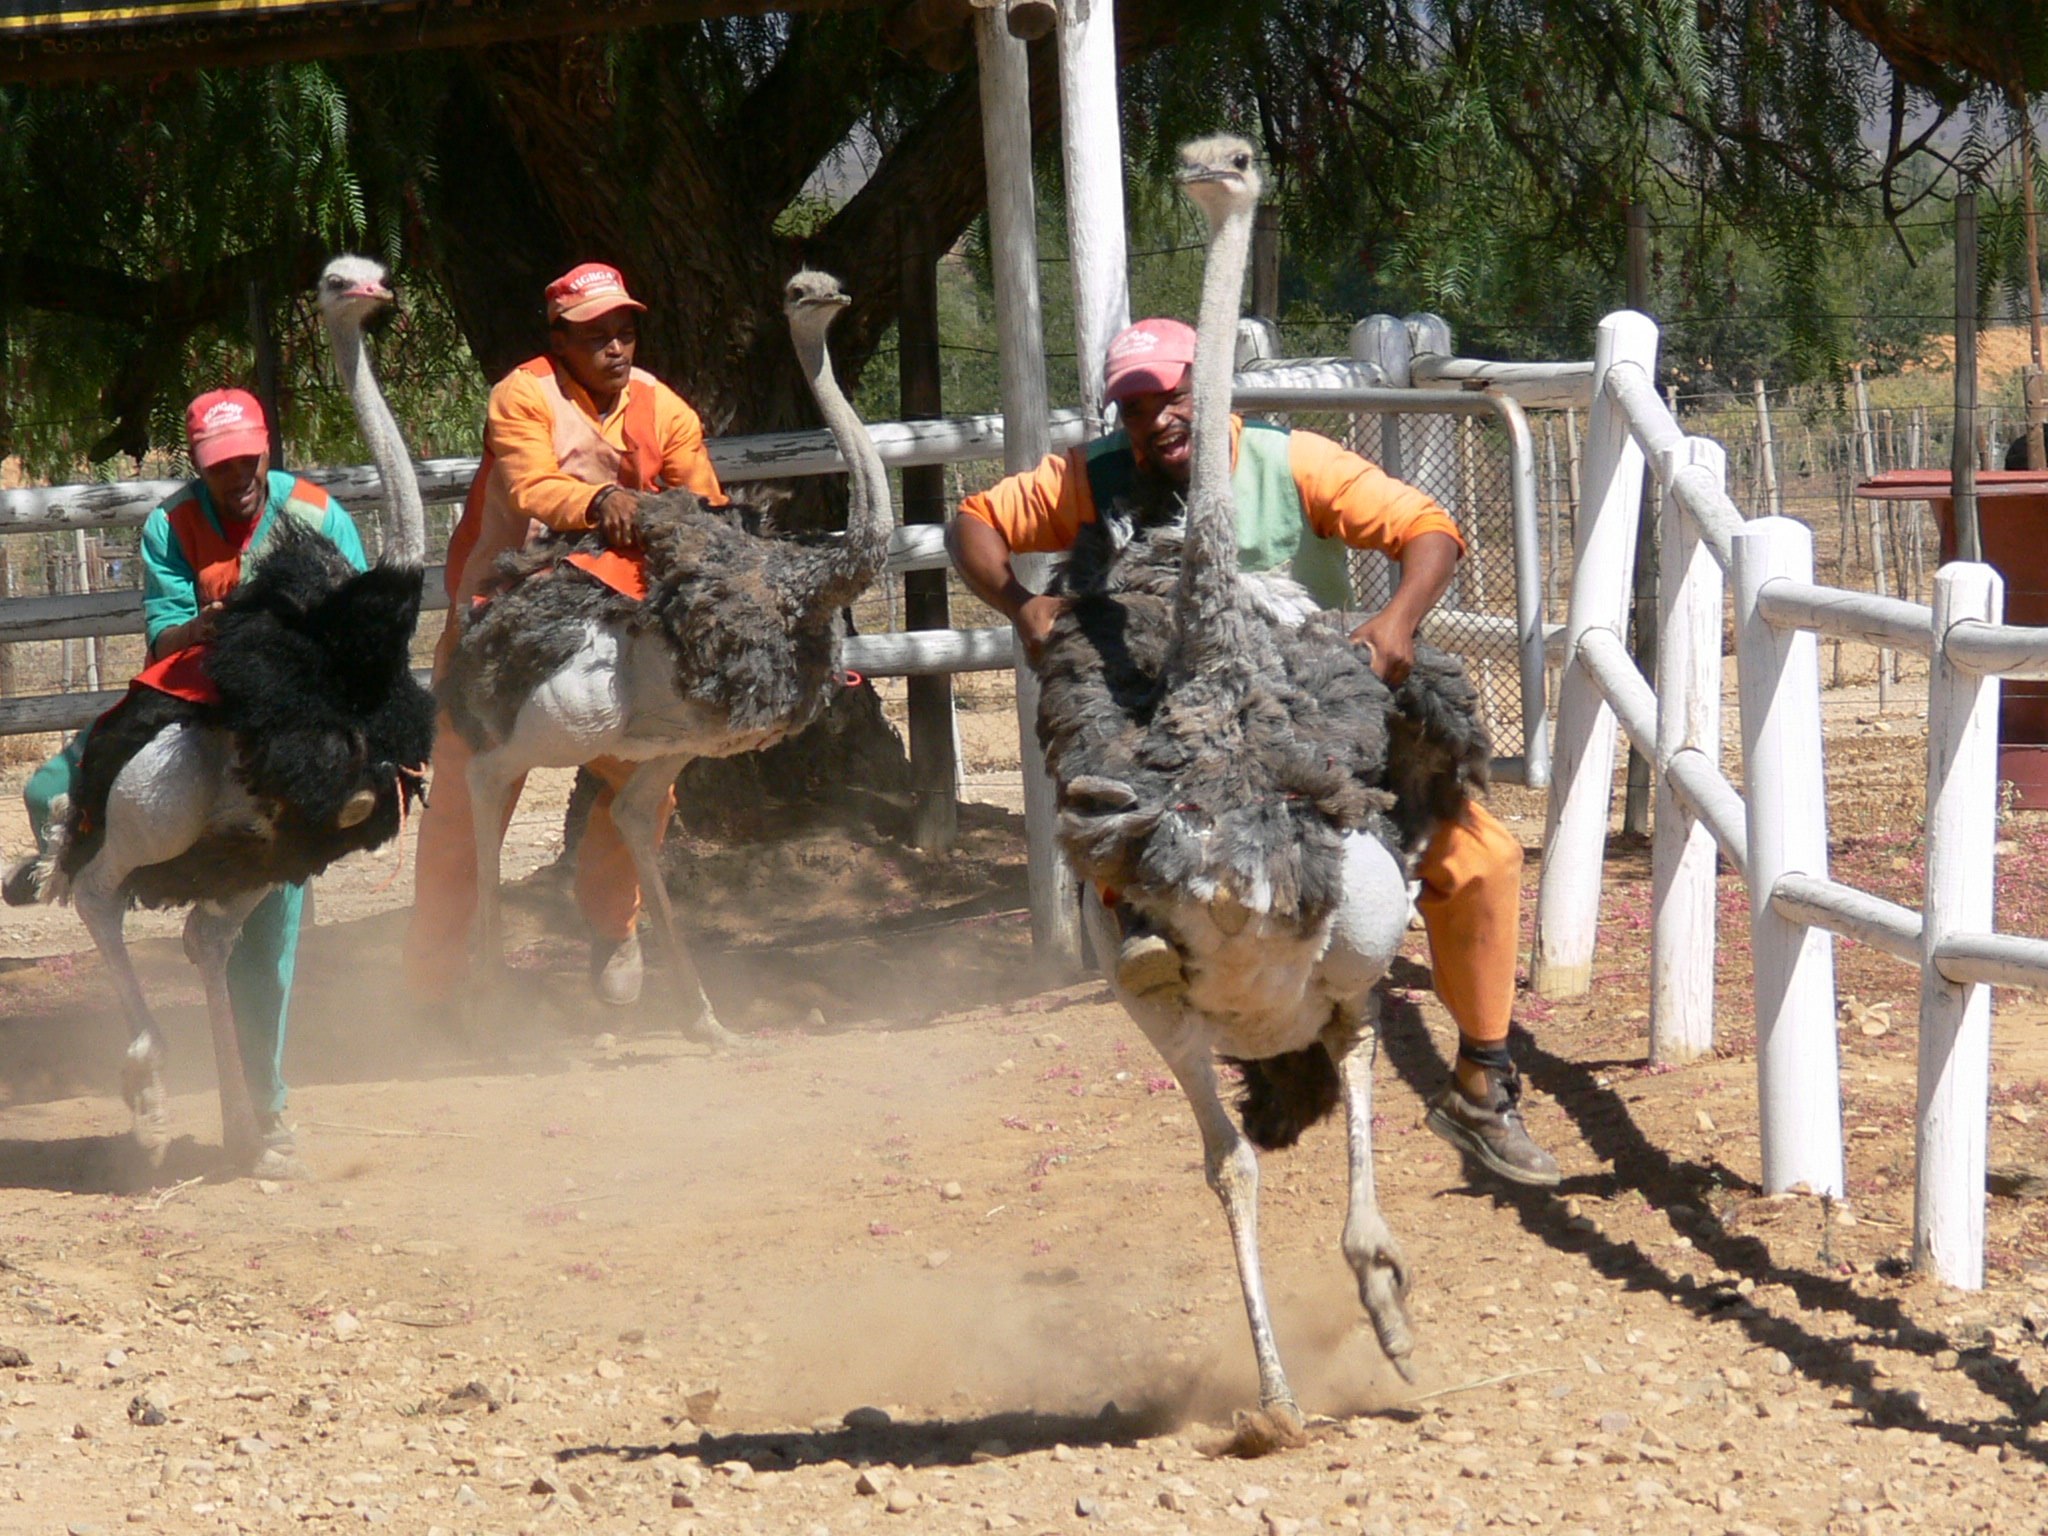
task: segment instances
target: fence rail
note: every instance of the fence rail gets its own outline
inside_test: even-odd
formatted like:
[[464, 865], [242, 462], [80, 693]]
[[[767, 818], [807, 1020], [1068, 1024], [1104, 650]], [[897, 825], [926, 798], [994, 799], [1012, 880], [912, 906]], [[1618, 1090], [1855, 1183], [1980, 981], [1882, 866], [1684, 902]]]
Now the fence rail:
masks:
[[[1998, 679], [2048, 676], [2048, 631], [2001, 625], [2003, 583], [1988, 566], [1955, 562], [1936, 573], [1932, 607], [1816, 583], [1811, 529], [1779, 516], [1744, 522], [1725, 490], [1725, 453], [1717, 443], [1685, 436], [1653, 385], [1657, 330], [1644, 316], [1623, 312], [1599, 327], [1592, 403], [1538, 925], [1537, 986], [1554, 997], [1586, 990], [1618, 726], [1661, 770], [1653, 838], [1652, 1059], [1682, 1059], [1712, 1046], [1713, 861], [1695, 856], [1712, 839], [1749, 884], [1764, 1185], [1844, 1193], [1832, 934], [1846, 935], [1916, 966], [1921, 976], [1915, 1262], [1958, 1287], [1982, 1286], [1991, 985], [2048, 986], [2048, 940], [1993, 932]], [[1820, 634], [1930, 657], [1925, 884], [1921, 911], [1829, 878], [1818, 656]], [[1645, 462], [1663, 490], [1666, 512], [1659, 570], [1665, 613], [1656, 690], [1637, 670], [1621, 640]], [[1734, 589], [1745, 792], [1739, 796], [1717, 766], [1723, 576]]]

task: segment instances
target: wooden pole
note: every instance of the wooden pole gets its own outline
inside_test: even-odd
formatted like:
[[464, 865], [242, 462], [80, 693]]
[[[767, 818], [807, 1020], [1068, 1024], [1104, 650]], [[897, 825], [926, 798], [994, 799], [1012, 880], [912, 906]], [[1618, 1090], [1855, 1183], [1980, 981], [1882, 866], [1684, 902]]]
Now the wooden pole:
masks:
[[[948, 851], [957, 839], [958, 813], [953, 681], [950, 675], [940, 674], [907, 679], [908, 730], [913, 790], [913, 844], [923, 851]], [[935, 419], [943, 410], [938, 307], [937, 254], [920, 218], [913, 212], [900, 220], [899, 390], [903, 419]], [[916, 571], [904, 575], [905, 627], [909, 630], [950, 630], [947, 573]], [[944, 524], [947, 513], [945, 466], [924, 466], [901, 470], [903, 520], [905, 524]]]
[[1955, 339], [1956, 357], [1954, 442], [1951, 461], [1953, 498], [1958, 558], [1968, 561], [1982, 560], [1976, 489], [1977, 350], [1976, 346], [1978, 225], [1975, 187], [1967, 184], [1956, 197], [1956, 296]]
[[[1634, 550], [1632, 628], [1632, 654], [1646, 676], [1657, 677], [1658, 622], [1658, 564], [1657, 560], [1658, 504], [1653, 476], [1646, 463], [1638, 509], [1639, 525]], [[1649, 273], [1648, 208], [1639, 201], [1628, 204], [1626, 232], [1627, 302], [1630, 309], [1646, 315], [1650, 306]], [[1648, 754], [1632, 740], [1627, 761], [1623, 831], [1639, 838], [1648, 835], [1651, 811], [1651, 769]]]
[[[1857, 363], [1851, 367], [1858, 436], [1863, 474], [1866, 481], [1876, 478], [1875, 442], [1867, 387], [1861, 364]], [[1874, 590], [1881, 598], [1891, 595], [1882, 502], [1872, 500], [1870, 504], [1870, 545], [1872, 557]], [[1880, 714], [1888, 707], [1894, 664], [1893, 651], [1880, 646], [1878, 653], [1877, 700]]]
[[[980, 8], [974, 13], [999, 357], [999, 380], [1005, 427], [1005, 465], [1013, 473], [1034, 467], [1050, 449], [1050, 433], [1038, 269], [1026, 45], [1011, 35], [1000, 10]], [[1083, 966], [1077, 885], [1055, 842], [1055, 795], [1037, 739], [1038, 684], [1019, 650], [1016, 679], [1034, 947], [1041, 964], [1054, 975], [1078, 976]], [[1026, 556], [1015, 561], [1018, 577], [1027, 586], [1042, 587], [1047, 575], [1044, 556]]]
[[[1667, 774], [1658, 775], [1652, 846], [1653, 909], [1649, 1059], [1658, 1064], [1689, 1061], [1711, 1051], [1714, 1043], [1717, 849], [1712, 831], [1683, 807]], [[1660, 605], [1663, 637], [1657, 686], [1656, 748], [1659, 761], [1669, 764], [1680, 752], [1695, 751], [1717, 768], [1721, 758], [1721, 636], [1724, 590], [1723, 572], [1675, 496], [1666, 495], [1662, 508]], [[1687, 466], [1702, 469], [1725, 488], [1726, 450], [1709, 438], [1686, 439]]]
[[1758, 610], [1758, 594], [1774, 578], [1810, 584], [1814, 573], [1811, 531], [1791, 519], [1760, 519], [1745, 524], [1734, 536], [1733, 562], [1745, 785], [1763, 1183], [1768, 1194], [1803, 1184], [1814, 1193], [1840, 1196], [1844, 1187], [1832, 936], [1828, 931], [1791, 921], [1774, 910], [1771, 896], [1780, 878], [1788, 872], [1825, 880], [1828, 864], [1817, 636], [1806, 629], [1775, 629]]
[[2048, 425], [2048, 374], [2044, 374], [2042, 288], [2040, 274], [2040, 250], [2035, 189], [2034, 132], [2026, 90], [2015, 88], [2015, 103], [2021, 119], [2019, 140], [2029, 302], [2030, 364], [2023, 377], [2026, 416], [2025, 439], [2025, 462], [2028, 469], [2038, 471], [2048, 467], [2048, 439], [2044, 439], [2044, 425]]
[[[1999, 680], [1954, 667], [1938, 644], [1931, 662], [1928, 727], [1926, 853], [1919, 1018], [1914, 1263], [1948, 1285], [1977, 1290], [1984, 1284], [1985, 1186], [1992, 1002], [1990, 986], [1951, 983], [1940, 973], [1934, 957], [1951, 934], [1989, 932], [1994, 914]], [[1949, 565], [1935, 575], [1933, 633], [1944, 637], [1959, 622], [2000, 623], [2003, 611], [2003, 585], [1997, 573], [1983, 566]]]
[[1578, 654], [1586, 631], [1601, 627], [1619, 634], [1626, 622], [1644, 476], [1645, 456], [1604, 388], [1605, 375], [1618, 364], [1634, 364], [1653, 377], [1659, 340], [1654, 322], [1633, 311], [1606, 316], [1596, 331], [1593, 400], [1588, 426], [1585, 496], [1579, 508], [1564, 671], [1559, 690], [1558, 719], [1536, 924], [1536, 953], [1531, 972], [1535, 990], [1548, 999], [1582, 996], [1589, 990], [1612, 794], [1617, 718]]
[[1076, 362], [1080, 393], [1091, 436], [1103, 430], [1102, 370], [1109, 341], [1130, 323], [1124, 182], [1116, 83], [1114, 0], [1064, 0], [1059, 29], [1059, 75], [1062, 105], [1062, 152], [1066, 186], [1068, 239], [1074, 298]]
[[1783, 515], [1783, 504], [1775, 460], [1771, 421], [1764, 381], [1759, 377], [1753, 381], [1753, 395], [1756, 418], [1759, 464], [1764, 488], [1764, 505], [1761, 510], [1770, 515]]

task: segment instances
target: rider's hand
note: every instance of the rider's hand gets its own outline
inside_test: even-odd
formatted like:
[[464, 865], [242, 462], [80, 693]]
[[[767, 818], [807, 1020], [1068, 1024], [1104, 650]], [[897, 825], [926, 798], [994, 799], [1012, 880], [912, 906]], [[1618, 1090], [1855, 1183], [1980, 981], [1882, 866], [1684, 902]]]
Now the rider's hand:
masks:
[[623, 488], [613, 487], [600, 494], [594, 505], [595, 528], [605, 545], [614, 550], [633, 550], [639, 547], [640, 542], [635, 519], [639, 502], [638, 494]]
[[1020, 605], [1014, 619], [1015, 627], [1024, 646], [1028, 661], [1035, 667], [1039, 664], [1044, 646], [1056, 621], [1069, 605], [1069, 600], [1063, 597], [1041, 594], [1030, 598]]
[[1368, 647], [1373, 671], [1391, 687], [1398, 687], [1412, 669], [1415, 652], [1414, 629], [1399, 616], [1383, 611], [1368, 619], [1350, 633], [1351, 642]]

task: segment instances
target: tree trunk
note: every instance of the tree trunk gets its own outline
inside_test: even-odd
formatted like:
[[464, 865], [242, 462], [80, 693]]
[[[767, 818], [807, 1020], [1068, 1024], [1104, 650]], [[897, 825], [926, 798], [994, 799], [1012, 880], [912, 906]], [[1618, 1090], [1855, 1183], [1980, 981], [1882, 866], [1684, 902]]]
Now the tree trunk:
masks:
[[[724, 125], [708, 120], [705, 94], [651, 78], [667, 54], [659, 33], [625, 63], [600, 40], [563, 39], [476, 50], [453, 63], [435, 151], [443, 172], [430, 187], [426, 242], [473, 349], [495, 375], [545, 347], [539, 292], [550, 278], [578, 260], [610, 260], [649, 307], [640, 324], [639, 362], [680, 389], [714, 434], [808, 427], [819, 420], [796, 363], [780, 304], [785, 279], [807, 262], [837, 274], [854, 301], [830, 335], [835, 366], [849, 394], [899, 305], [898, 211], [918, 207], [942, 250], [954, 243], [985, 204], [978, 96], [971, 72], [939, 88], [936, 100], [885, 154], [867, 182], [808, 239], [778, 232], [777, 224], [816, 167], [872, 108], [874, 84], [880, 53], [833, 45], [833, 24], [798, 15], [787, 48]], [[845, 690], [817, 727], [765, 755], [692, 765], [679, 786], [686, 828], [756, 834], [771, 822], [770, 795], [813, 797], [844, 791], [874, 808], [874, 791], [908, 795], [910, 766], [869, 685]], [[843, 481], [803, 481], [774, 519], [788, 529], [844, 527]], [[1051, 46], [1033, 49], [1033, 128], [1046, 133], [1057, 118]]]

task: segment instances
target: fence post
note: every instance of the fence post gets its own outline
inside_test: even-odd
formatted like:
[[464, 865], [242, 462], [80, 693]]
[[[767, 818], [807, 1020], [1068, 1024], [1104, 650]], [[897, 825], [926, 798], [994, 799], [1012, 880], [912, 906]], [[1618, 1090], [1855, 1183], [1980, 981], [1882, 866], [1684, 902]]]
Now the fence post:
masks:
[[[1658, 660], [1657, 763], [1666, 765], [1680, 750], [1696, 749], [1717, 767], [1720, 761], [1722, 571], [1675, 494], [1677, 473], [1688, 468], [1704, 471], [1718, 485], [1726, 485], [1726, 451], [1707, 437], [1688, 437], [1685, 459], [1668, 466], [1662, 512], [1661, 569], [1658, 587], [1662, 640]], [[1717, 849], [1711, 832], [1682, 806], [1665, 773], [1659, 771], [1652, 827], [1653, 901], [1649, 1059], [1656, 1063], [1685, 1062], [1712, 1050], [1714, 1038]]]
[[1774, 578], [1811, 583], [1814, 571], [1811, 529], [1791, 519], [1769, 518], [1747, 522], [1733, 537], [1733, 564], [1745, 783], [1763, 1180], [1769, 1194], [1803, 1185], [1815, 1193], [1840, 1195], [1844, 1189], [1832, 934], [1790, 921], [1774, 911], [1770, 898], [1779, 879], [1788, 872], [1827, 878], [1826, 814], [1817, 636], [1808, 630], [1777, 631], [1758, 611], [1758, 593]]
[[[983, 135], [986, 150], [989, 216], [1007, 471], [1034, 466], [1050, 447], [1042, 320], [1037, 271], [1036, 217], [1033, 187], [1028, 63], [1024, 44], [1008, 32], [1001, 11], [986, 9], [974, 13]], [[1070, 977], [1083, 969], [1076, 881], [1055, 842], [1056, 799], [1036, 736], [1037, 679], [1019, 650], [1016, 677], [1034, 951], [1047, 970]], [[1017, 573], [1026, 586], [1041, 587], [1047, 575], [1043, 556], [1017, 560]]]
[[1762, 509], [1770, 515], [1783, 515], [1783, 506], [1777, 471], [1770, 413], [1763, 379], [1752, 380], [1760, 465], [1766, 506]]
[[1586, 436], [1583, 500], [1575, 523], [1575, 558], [1536, 923], [1536, 952], [1531, 967], [1534, 989], [1549, 999], [1582, 995], [1590, 989], [1604, 850], [1613, 784], [1617, 724], [1613, 712], [1578, 658], [1579, 646], [1587, 630], [1601, 627], [1623, 637], [1645, 461], [1620, 408], [1606, 394], [1605, 377], [1614, 366], [1633, 363], [1654, 379], [1658, 339], [1655, 322], [1630, 310], [1606, 316], [1596, 332], [1593, 398]]
[[1991, 987], [1951, 983], [1934, 966], [1938, 946], [1954, 932], [1989, 932], [1993, 925], [1997, 791], [1997, 728], [2000, 685], [1997, 679], [1966, 672], [1947, 661], [1943, 641], [1954, 624], [1972, 619], [1997, 624], [2003, 615], [2003, 580], [1985, 564], [1953, 563], [1936, 572], [1932, 622], [1936, 641], [1930, 673], [1922, 978], [1920, 994], [1914, 1264], [1956, 1288], [1979, 1289], [1983, 1286]]
[[[1413, 347], [1408, 327], [1394, 315], [1374, 314], [1353, 325], [1347, 345], [1352, 358], [1375, 365], [1386, 388], [1410, 388]], [[1356, 583], [1355, 595], [1362, 609], [1375, 612], [1386, 605], [1393, 591], [1391, 565], [1384, 557], [1368, 557], [1363, 563], [1363, 580]], [[1409, 478], [1402, 434], [1404, 417], [1391, 413], [1380, 416], [1378, 458], [1382, 468], [1397, 479]]]

